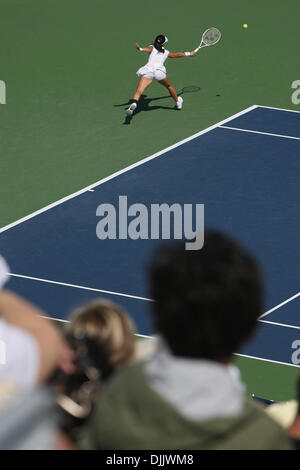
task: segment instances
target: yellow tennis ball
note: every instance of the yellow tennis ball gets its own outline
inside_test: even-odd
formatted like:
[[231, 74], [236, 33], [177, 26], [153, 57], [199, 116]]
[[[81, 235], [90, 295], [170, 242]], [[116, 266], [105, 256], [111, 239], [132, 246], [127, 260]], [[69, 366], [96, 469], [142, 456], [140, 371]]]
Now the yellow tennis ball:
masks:
[[247, 24], [243, 24], [243, 28], [246, 28], [244, 29], [248, 28], [248, 25]]

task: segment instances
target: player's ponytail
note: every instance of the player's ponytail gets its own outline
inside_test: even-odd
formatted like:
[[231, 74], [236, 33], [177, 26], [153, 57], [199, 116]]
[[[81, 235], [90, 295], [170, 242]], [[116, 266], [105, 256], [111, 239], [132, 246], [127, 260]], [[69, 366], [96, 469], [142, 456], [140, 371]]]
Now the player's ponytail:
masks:
[[164, 52], [163, 43], [164, 45], [167, 41], [167, 40], [166, 36], [162, 35], [158, 35], [155, 39], [154, 44], [154, 46], [158, 51], [163, 53]]

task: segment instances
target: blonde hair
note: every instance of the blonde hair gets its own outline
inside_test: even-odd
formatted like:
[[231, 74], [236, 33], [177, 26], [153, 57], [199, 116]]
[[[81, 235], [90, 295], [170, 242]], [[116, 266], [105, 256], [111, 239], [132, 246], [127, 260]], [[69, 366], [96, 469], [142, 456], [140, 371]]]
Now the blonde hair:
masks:
[[99, 342], [107, 356], [110, 363], [115, 369], [119, 369], [133, 360], [136, 352], [135, 327], [128, 315], [117, 305], [112, 302], [101, 299], [96, 300], [85, 306], [74, 311], [71, 315], [70, 323], [67, 328], [67, 332], [78, 338], [86, 336]]

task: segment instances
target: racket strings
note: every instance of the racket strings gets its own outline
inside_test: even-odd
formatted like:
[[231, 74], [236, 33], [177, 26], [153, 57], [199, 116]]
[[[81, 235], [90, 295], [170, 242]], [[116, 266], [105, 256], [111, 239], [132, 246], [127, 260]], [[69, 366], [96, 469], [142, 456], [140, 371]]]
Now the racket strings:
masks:
[[216, 44], [219, 40], [221, 36], [221, 34], [219, 30], [217, 28], [213, 27], [214, 28], [210, 28], [204, 32], [203, 37], [202, 39], [204, 43], [208, 45], [212, 45]]

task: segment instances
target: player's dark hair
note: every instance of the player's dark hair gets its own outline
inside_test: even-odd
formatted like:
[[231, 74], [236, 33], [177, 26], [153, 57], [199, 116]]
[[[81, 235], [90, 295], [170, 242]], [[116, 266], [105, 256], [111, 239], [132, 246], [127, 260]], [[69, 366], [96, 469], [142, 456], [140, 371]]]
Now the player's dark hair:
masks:
[[218, 232], [206, 232], [204, 246], [201, 250], [187, 251], [183, 241], [164, 245], [155, 253], [150, 268], [151, 294], [155, 302], [152, 305], [155, 327], [165, 340], [174, 355], [193, 358], [203, 358], [218, 361], [226, 361], [249, 338], [255, 329], [257, 320], [262, 311], [263, 302], [261, 274], [256, 261], [234, 240]]
[[154, 43], [154, 47], [160, 52], [164, 52], [163, 44], [165, 43], [166, 37], [163, 35], [158, 35], [155, 39]]

